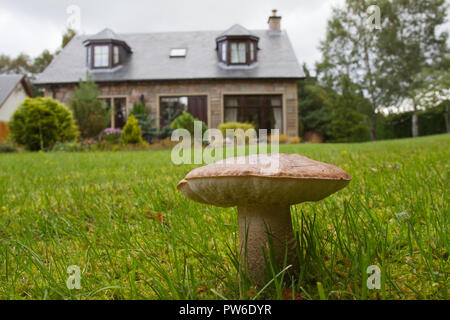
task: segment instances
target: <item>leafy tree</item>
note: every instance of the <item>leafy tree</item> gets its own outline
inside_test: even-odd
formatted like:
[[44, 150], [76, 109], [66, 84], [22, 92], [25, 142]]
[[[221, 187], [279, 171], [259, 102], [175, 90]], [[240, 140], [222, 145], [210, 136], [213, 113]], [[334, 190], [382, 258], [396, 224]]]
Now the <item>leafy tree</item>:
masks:
[[88, 74], [87, 79], [85, 83], [80, 80], [78, 88], [74, 92], [73, 97], [69, 103], [80, 131], [82, 138], [86, 139], [96, 137], [105, 129], [110, 125], [111, 114], [106, 105], [98, 99], [99, 95], [98, 86]]
[[392, 0], [387, 3], [385, 13], [385, 21], [379, 41], [380, 54], [381, 60], [380, 66], [389, 76], [387, 86], [400, 103], [410, 103], [413, 109], [412, 126], [412, 136], [416, 138], [419, 134], [418, 113], [422, 91], [434, 83], [427, 74], [433, 74], [435, 70], [441, 69], [448, 74], [448, 59], [449, 49], [447, 45], [448, 31], [439, 32], [439, 28], [446, 22], [448, 7], [444, 0]]
[[64, 34], [62, 40], [61, 49], [65, 48], [68, 43], [76, 36], [76, 31], [70, 28], [68, 28]]
[[[376, 140], [376, 112], [382, 106], [389, 103], [391, 99], [389, 91], [385, 89], [383, 74], [380, 70], [380, 57], [377, 44], [381, 31], [369, 27], [367, 10], [374, 2], [370, 0], [346, 0], [344, 7], [340, 8], [334, 8], [332, 18], [328, 21], [326, 39], [322, 41], [320, 47], [323, 57], [322, 61], [317, 64], [317, 70], [321, 81], [328, 87], [338, 91], [342, 91], [342, 76], [347, 78], [359, 89], [357, 89], [370, 103], [368, 114], [371, 121], [371, 139]], [[384, 9], [384, 0], [377, 3]]]
[[357, 86], [351, 82], [349, 78], [345, 76], [340, 77], [339, 86], [343, 92], [339, 93], [331, 89], [319, 84], [316, 78], [310, 76], [309, 70], [304, 66], [306, 78], [299, 82], [299, 119], [302, 124], [303, 129], [300, 135], [308, 131], [315, 131], [329, 141], [336, 142], [350, 142], [365, 141], [369, 138], [368, 123], [368, 116], [370, 113], [370, 104], [361, 93], [357, 91]]
[[11, 138], [17, 143], [25, 146], [29, 151], [46, 150], [53, 147], [56, 142], [67, 142], [74, 141], [78, 135], [78, 132], [73, 119], [72, 114], [69, 109], [65, 106], [52, 99], [44, 98], [36, 98], [34, 99], [28, 98], [20, 105], [13, 115], [9, 124]]
[[325, 126], [330, 120], [329, 110], [331, 109], [332, 101], [332, 97], [330, 93], [330, 89], [325, 88], [319, 84], [316, 78], [311, 77], [308, 71], [306, 71], [307, 76], [305, 79], [298, 82], [299, 120], [299, 136], [303, 137], [305, 132], [311, 131], [315, 131], [323, 136], [326, 134], [326, 130]]
[[42, 73], [52, 61], [54, 57], [54, 55], [48, 50], [44, 50], [41, 54], [41, 55], [35, 58], [33, 64], [32, 69], [33, 67], [33, 73]]

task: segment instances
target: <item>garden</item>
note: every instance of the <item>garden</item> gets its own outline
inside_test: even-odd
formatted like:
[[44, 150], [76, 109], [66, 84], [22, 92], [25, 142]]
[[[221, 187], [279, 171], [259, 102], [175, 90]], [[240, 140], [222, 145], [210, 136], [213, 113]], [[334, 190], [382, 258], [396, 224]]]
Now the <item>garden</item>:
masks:
[[[293, 226], [297, 236], [301, 271], [297, 279], [288, 279], [278, 273], [267, 285], [257, 287], [239, 276], [239, 244], [236, 208], [226, 209], [203, 205], [189, 200], [175, 189], [179, 182], [195, 165], [172, 165], [170, 150], [153, 151], [12, 153], [0, 155], [0, 299], [292, 299], [448, 299], [449, 257], [449, 199], [447, 189], [449, 182], [450, 134], [417, 138], [355, 144], [288, 144], [280, 146], [281, 153], [296, 153], [341, 167], [354, 178], [348, 187], [321, 202], [304, 204], [292, 207]], [[81, 273], [81, 290], [69, 290], [66, 284], [68, 266], [79, 266]], [[369, 290], [366, 284], [368, 277], [367, 268], [373, 264], [381, 269], [381, 286], [379, 290]]]

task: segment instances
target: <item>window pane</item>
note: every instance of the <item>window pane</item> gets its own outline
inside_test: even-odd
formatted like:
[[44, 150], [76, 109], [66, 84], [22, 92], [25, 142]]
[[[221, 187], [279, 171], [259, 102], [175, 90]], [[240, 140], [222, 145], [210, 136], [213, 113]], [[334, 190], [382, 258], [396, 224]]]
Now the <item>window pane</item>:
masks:
[[239, 60], [238, 47], [237, 43], [231, 43], [231, 63], [239, 63]]
[[92, 47], [88, 46], [87, 51], [87, 66], [90, 67], [91, 67], [91, 48]]
[[179, 48], [181, 49], [172, 49], [170, 55], [170, 57], [186, 57], [187, 53], [187, 49], [183, 48]]
[[281, 99], [282, 98], [276, 97], [275, 98], [271, 98], [271, 106], [274, 107], [280, 107], [282, 106]]
[[222, 61], [226, 62], [227, 58], [227, 44], [228, 43], [224, 42], [222, 44]]
[[238, 118], [238, 109], [236, 108], [230, 108], [225, 110], [225, 121], [226, 123], [231, 122], [237, 122]]
[[250, 45], [250, 60], [253, 61], [255, 60], [255, 46], [253, 42], [251, 42]]
[[246, 63], [246, 43], [244, 42], [237, 42], [239, 43], [233, 42], [235, 43], [231, 43], [231, 63], [233, 64], [237, 64]]
[[228, 107], [237, 107], [239, 106], [239, 102], [238, 98], [232, 97], [226, 97], [225, 100], [225, 106]]
[[95, 46], [94, 49], [94, 66], [97, 67], [108, 67], [109, 65], [109, 46]]
[[242, 42], [243, 43], [239, 43], [239, 63], [246, 63], [246, 43]]
[[260, 130], [260, 120], [261, 114], [260, 109], [254, 108], [239, 108], [238, 111], [238, 122], [249, 123], [253, 124], [256, 130]]
[[177, 117], [184, 111], [187, 111], [188, 103], [188, 97], [172, 97], [170, 98], [161, 98], [160, 105], [160, 123], [161, 129], [168, 125]]
[[114, 46], [114, 64], [118, 64], [120, 60], [120, 53], [119, 48], [118, 46]]

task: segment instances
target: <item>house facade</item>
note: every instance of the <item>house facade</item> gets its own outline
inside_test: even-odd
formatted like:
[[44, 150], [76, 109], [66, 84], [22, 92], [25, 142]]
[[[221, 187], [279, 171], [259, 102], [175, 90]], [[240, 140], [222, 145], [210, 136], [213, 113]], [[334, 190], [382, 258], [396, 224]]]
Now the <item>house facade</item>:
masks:
[[23, 75], [9, 74], [0, 74], [0, 122], [8, 122], [13, 114], [17, 108], [26, 98], [32, 95]]
[[186, 110], [212, 128], [216, 128], [223, 122], [251, 122], [258, 129], [277, 129], [289, 136], [298, 136], [298, 104], [297, 81], [304, 76], [286, 32], [280, 29], [281, 17], [274, 11], [268, 22], [268, 30], [249, 30], [237, 24], [224, 32], [211, 31], [131, 34], [116, 34], [108, 28], [93, 36], [76, 36], [36, 80], [35, 84], [42, 86], [47, 96], [68, 104], [79, 81], [85, 80], [88, 73], [99, 86], [100, 96], [112, 110], [111, 127], [122, 128], [134, 103], [142, 101], [157, 120], [156, 125], [161, 128], [169, 124], [173, 110]]

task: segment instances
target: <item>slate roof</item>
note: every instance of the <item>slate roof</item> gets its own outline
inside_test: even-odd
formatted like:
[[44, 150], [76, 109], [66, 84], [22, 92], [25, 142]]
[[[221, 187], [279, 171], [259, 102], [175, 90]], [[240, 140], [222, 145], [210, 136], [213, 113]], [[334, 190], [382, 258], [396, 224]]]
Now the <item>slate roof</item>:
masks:
[[19, 82], [23, 79], [23, 75], [11, 74], [0, 74], [0, 108], [6, 100], [10, 95], [13, 90]]
[[236, 24], [234, 25], [220, 35], [221, 36], [249, 36], [253, 35], [249, 30], [242, 26], [238, 24]]
[[[256, 79], [279, 78], [303, 78], [304, 74], [299, 64], [287, 34], [284, 30], [275, 35], [267, 30], [255, 30], [249, 31], [238, 24], [224, 32], [228, 34], [248, 32], [255, 36], [260, 38], [259, 43], [258, 62], [249, 67], [231, 67], [227, 68], [217, 62], [216, 39], [225, 33], [221, 31], [177, 32], [134, 34], [114, 34], [111, 30], [107, 29], [94, 36], [76, 36], [53, 61], [42, 74], [38, 75], [35, 84], [77, 83], [80, 79], [85, 80], [87, 70], [96, 82], [112, 82], [158, 80], [224, 79]], [[84, 41], [106, 36], [109, 32], [118, 39], [127, 43], [133, 52], [123, 65], [111, 70], [89, 70], [86, 66], [86, 48], [83, 44]], [[170, 58], [170, 50], [176, 48], [187, 48], [187, 54], [186, 58]]]

